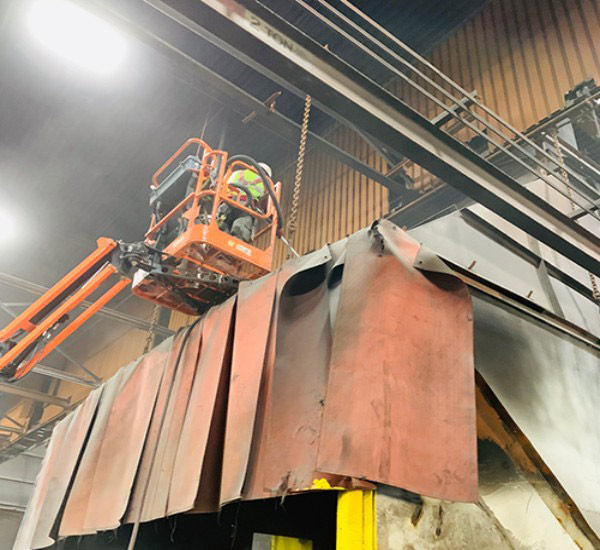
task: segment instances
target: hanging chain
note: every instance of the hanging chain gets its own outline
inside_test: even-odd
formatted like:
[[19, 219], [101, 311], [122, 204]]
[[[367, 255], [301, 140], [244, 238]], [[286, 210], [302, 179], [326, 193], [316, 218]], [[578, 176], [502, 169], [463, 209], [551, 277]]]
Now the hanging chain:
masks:
[[311, 96], [307, 94], [305, 102], [298, 153], [294, 183], [291, 208], [288, 220], [288, 240], [291, 248], [294, 244], [294, 236], [295, 236], [300, 194], [303, 168], [304, 164], [307, 137], [311, 105]]
[[153, 346], [155, 335], [155, 330], [158, 323], [160, 312], [160, 307], [157, 303], [154, 307], [150, 321], [150, 325], [148, 331], [145, 345], [143, 353], [148, 353]]
[[[552, 138], [558, 161], [558, 164], [561, 177], [566, 181], [568, 181], [568, 175], [565, 169], [565, 164], [564, 157], [561, 150], [558, 136], [558, 132], [555, 127], [552, 132]], [[588, 273], [591, 286], [593, 298], [598, 305], [600, 305], [600, 289], [596, 278], [593, 273], [589, 272]], [[572, 191], [569, 185], [565, 185], [567, 194], [569, 198], [571, 211], [572, 214], [576, 209], [575, 204], [572, 199]]]

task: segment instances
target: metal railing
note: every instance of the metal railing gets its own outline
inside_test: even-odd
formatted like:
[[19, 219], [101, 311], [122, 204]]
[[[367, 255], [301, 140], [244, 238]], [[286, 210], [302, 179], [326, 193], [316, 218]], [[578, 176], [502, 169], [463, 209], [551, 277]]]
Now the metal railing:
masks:
[[[600, 219], [596, 204], [600, 196], [600, 171], [594, 168], [594, 186], [586, 177], [569, 167], [564, 167], [565, 177], [561, 174], [562, 168], [556, 155], [525, 135], [481, 102], [478, 97], [467, 91], [440, 70], [347, 0], [338, 0], [365, 23], [394, 44], [395, 49], [385, 44], [348, 16], [324, 0], [314, 0], [321, 6], [381, 52], [387, 54], [388, 60], [304, 0], [294, 0], [298, 4], [328, 27], [380, 64], [444, 112], [455, 119], [494, 148], [496, 154], [501, 152], [588, 214]], [[459, 140], [459, 134], [452, 132], [453, 138]], [[432, 113], [420, 113], [429, 118]], [[439, 79], [444, 85], [436, 82], [435, 78]], [[431, 88], [435, 93], [428, 90], [426, 86]]]

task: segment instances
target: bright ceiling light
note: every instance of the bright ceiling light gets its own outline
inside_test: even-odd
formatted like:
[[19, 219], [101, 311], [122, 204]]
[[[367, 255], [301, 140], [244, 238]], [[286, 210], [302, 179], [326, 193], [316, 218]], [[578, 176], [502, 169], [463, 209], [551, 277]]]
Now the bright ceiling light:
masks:
[[109, 73], [117, 67], [124, 57], [126, 46], [124, 38], [112, 27], [104, 21], [80, 8], [72, 3], [64, 0], [37, 0], [32, 5], [29, 14], [29, 28], [39, 41], [51, 50], [73, 63], [97, 73]]

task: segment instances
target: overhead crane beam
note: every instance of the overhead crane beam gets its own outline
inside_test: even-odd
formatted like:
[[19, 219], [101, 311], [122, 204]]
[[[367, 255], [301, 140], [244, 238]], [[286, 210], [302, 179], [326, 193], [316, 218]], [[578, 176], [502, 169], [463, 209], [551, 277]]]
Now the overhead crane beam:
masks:
[[[245, 116], [255, 112], [252, 121], [292, 144], [297, 145], [300, 133], [300, 125], [284, 115], [271, 109], [263, 102], [205, 66], [197, 57], [197, 37], [194, 32], [182, 27], [178, 23], [162, 13], [157, 13], [153, 7], [143, 2], [132, 2], [124, 3], [118, 0], [83, 0], [84, 5], [168, 58], [171, 70], [202, 92], [228, 108]], [[316, 148], [370, 179], [384, 186], [397, 195], [411, 197], [415, 194], [404, 187], [401, 183], [376, 170], [364, 162], [317, 134], [309, 131], [307, 144]]]
[[595, 275], [600, 276], [600, 239], [540, 198], [426, 119], [378, 85], [255, 0], [145, 0], [158, 10], [280, 84], [300, 96], [310, 94], [319, 107], [343, 123], [359, 127], [364, 131], [375, 136], [443, 180]]

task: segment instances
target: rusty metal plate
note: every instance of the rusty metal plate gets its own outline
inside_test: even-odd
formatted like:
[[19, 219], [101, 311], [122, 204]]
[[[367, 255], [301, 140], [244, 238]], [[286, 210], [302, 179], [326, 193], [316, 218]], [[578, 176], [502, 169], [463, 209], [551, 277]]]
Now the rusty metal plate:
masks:
[[[314, 291], [307, 310], [319, 312], [311, 318], [320, 326], [323, 316], [328, 320], [328, 303], [323, 298], [325, 284], [326, 266], [332, 259], [327, 246], [320, 250], [295, 260], [287, 261], [278, 273], [277, 290], [274, 323], [271, 333], [261, 391], [254, 439], [246, 485], [243, 492], [243, 499], [263, 498], [301, 487], [282, 483], [283, 479], [295, 479], [306, 488], [305, 479], [312, 485], [312, 452], [314, 447], [316, 458], [316, 445], [302, 449], [305, 437], [315, 426], [322, 407], [319, 401], [324, 388], [322, 376], [311, 379], [312, 373], [304, 377], [302, 384], [297, 385], [299, 377], [291, 372], [295, 368], [305, 369], [309, 362], [298, 365], [298, 361], [315, 344], [307, 339], [315, 334], [286, 334], [295, 324], [303, 320], [298, 307], [303, 301], [299, 293], [312, 285]], [[319, 360], [314, 370], [322, 370], [323, 345], [326, 341], [319, 341], [319, 348], [313, 356]], [[295, 367], [288, 368], [293, 354], [297, 355]], [[291, 445], [301, 454], [294, 456], [294, 451], [285, 451]], [[300, 438], [296, 432], [303, 427], [307, 430]], [[291, 286], [297, 295], [288, 300]], [[302, 330], [311, 330], [302, 323]], [[285, 313], [280, 317], [282, 305]], [[286, 335], [280, 336], [280, 331], [285, 331]], [[294, 472], [287, 474], [291, 466]], [[286, 400], [291, 396], [295, 396], [291, 401]]]
[[333, 341], [330, 371], [319, 449], [318, 470], [356, 477], [400, 487], [422, 494], [448, 500], [477, 501], [476, 435], [474, 389], [472, 307], [467, 289], [458, 279], [446, 274], [421, 272], [412, 266], [419, 254], [419, 246], [397, 228], [384, 227], [380, 234], [363, 231], [351, 236], [347, 247]]
[[[145, 521], [166, 515], [166, 501], [171, 475], [171, 471], [161, 473], [160, 469], [167, 450], [166, 444], [170, 434], [166, 431], [171, 427], [171, 423], [174, 404], [173, 393], [178, 390], [182, 374], [186, 373], [186, 379], [193, 377], [197, 355], [197, 351], [188, 346], [185, 350], [180, 349], [194, 337], [194, 343], [198, 346], [201, 332], [195, 331], [192, 336], [191, 327], [178, 332], [175, 336], [168, 356], [163, 358], [164, 369], [142, 453], [126, 513], [123, 519], [123, 523], [129, 523], [138, 520]], [[155, 507], [161, 507], [154, 499], [156, 495], [157, 487], [163, 477], [166, 477], [165, 485], [164, 504], [160, 513], [155, 516]], [[184, 362], [185, 352], [190, 352], [193, 362], [192, 369], [187, 369]], [[180, 405], [184, 415], [189, 393], [189, 385], [186, 394], [181, 396], [183, 401]]]
[[329, 321], [329, 304], [327, 282], [327, 264], [330, 254], [322, 254], [323, 264], [293, 275], [281, 290], [278, 310], [276, 347], [266, 459], [265, 478], [265, 487], [271, 495], [282, 495], [311, 487], [315, 478], [316, 463], [323, 405], [325, 399], [331, 346], [331, 333]]
[[231, 371], [231, 364], [233, 344], [233, 330], [231, 330], [227, 342], [223, 359], [223, 366], [217, 390], [206, 448], [202, 466], [198, 491], [192, 512], [199, 513], [218, 512], [221, 506], [220, 502], [224, 441], [226, 418], [229, 397], [228, 393]]
[[238, 292], [229, 394], [229, 401], [225, 431], [220, 501], [224, 504], [240, 498], [246, 476], [254, 432], [260, 390], [269, 336], [271, 329], [277, 274], [274, 273], [256, 280], [242, 283]]
[[199, 356], [201, 352], [202, 320], [193, 326], [188, 337], [177, 369], [164, 420], [148, 485], [146, 497], [141, 519], [146, 521], [167, 516], [167, 505], [169, 490], [175, 462], [175, 458], [183, 426]]
[[97, 461], [90, 491], [90, 504], [84, 522], [84, 531], [89, 533], [118, 527], [125, 513], [129, 500], [155, 406], [159, 389], [171, 352], [173, 341], [169, 339], [142, 357], [138, 365], [130, 373], [126, 372], [122, 380], [118, 394], [113, 402]]
[[[192, 388], [185, 418], [176, 454], [168, 501], [167, 511], [169, 515], [193, 509], [199, 491], [201, 475], [214, 411], [229, 341], [235, 296], [209, 311], [203, 321], [202, 348]], [[212, 481], [220, 487], [220, 478]]]
[[53, 529], [63, 503], [94, 414], [102, 391], [102, 386], [90, 393], [84, 403], [55, 427], [50, 444], [46, 452], [40, 472], [37, 477], [34, 492], [25, 514], [13, 547], [17, 550], [29, 550], [33, 548], [45, 548], [54, 543], [56, 536]]
[[59, 440], [58, 453], [53, 456], [53, 467], [48, 482], [44, 501], [42, 505], [31, 544], [31, 548], [46, 548], [56, 540], [55, 523], [63, 504], [86, 438], [89, 432], [103, 388], [99, 387], [91, 392], [80, 406], [55, 428], [53, 437]]
[[[60, 454], [69, 427], [73, 419], [71, 414], [54, 427], [53, 434], [43, 460], [41, 468], [36, 479], [35, 489], [29, 502], [13, 546], [14, 550], [31, 550], [36, 538], [40, 540], [49, 536], [49, 530], [38, 529], [38, 525], [42, 518], [42, 511], [46, 506], [46, 500], [52, 477], [60, 467]], [[46, 547], [54, 541], [50, 540]]]
[[252, 442], [242, 494], [244, 500], [264, 498], [268, 496], [264, 486], [264, 470], [266, 461], [265, 454], [267, 449], [266, 440], [267, 442], [271, 397], [271, 393], [275, 355], [276, 315], [272, 315], [270, 333], [265, 354], [265, 362], [260, 387], [256, 412], [254, 431], [252, 435]]
[[114, 401], [120, 389], [123, 378], [127, 378], [137, 366], [139, 359], [126, 367], [122, 368], [104, 384], [102, 395], [98, 404], [96, 415], [91, 431], [74, 478], [73, 484], [69, 492], [59, 529], [59, 537], [85, 534], [84, 525], [89, 506], [93, 508], [94, 504], [90, 499], [93, 480], [104, 436]]

